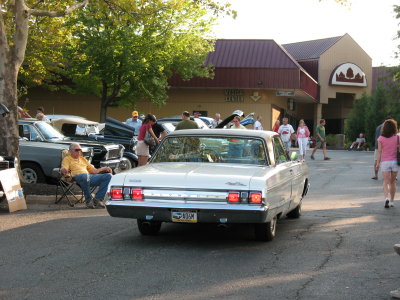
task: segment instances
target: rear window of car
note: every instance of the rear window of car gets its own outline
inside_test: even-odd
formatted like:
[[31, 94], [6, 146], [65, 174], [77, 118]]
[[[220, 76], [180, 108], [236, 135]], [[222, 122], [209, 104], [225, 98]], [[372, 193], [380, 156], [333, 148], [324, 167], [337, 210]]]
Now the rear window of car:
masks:
[[151, 162], [189, 162], [212, 163], [229, 163], [242, 164], [267, 165], [268, 161], [266, 155], [263, 139], [236, 137], [200, 137], [181, 136], [177, 137], [167, 137], [157, 150]]

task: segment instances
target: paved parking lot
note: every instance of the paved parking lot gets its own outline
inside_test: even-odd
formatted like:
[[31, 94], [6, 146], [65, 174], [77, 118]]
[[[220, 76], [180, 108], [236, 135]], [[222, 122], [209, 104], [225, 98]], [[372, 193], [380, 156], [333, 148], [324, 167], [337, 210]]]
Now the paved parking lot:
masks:
[[160, 235], [155, 237], [143, 237], [139, 233], [134, 220], [110, 218], [104, 210], [87, 210], [82, 207], [68, 208], [65, 204], [57, 205], [37, 201], [29, 206], [28, 210], [10, 214], [0, 211], [0, 299], [69, 299], [73, 298], [94, 299], [202, 299], [206, 298], [229, 299], [390, 299], [389, 291], [400, 287], [400, 257], [394, 253], [392, 245], [400, 241], [400, 200], [394, 208], [384, 210], [381, 181], [371, 181], [373, 153], [367, 152], [329, 151], [330, 161], [322, 161], [322, 153], [317, 152], [315, 161], [309, 161], [311, 176], [311, 186], [309, 194], [304, 201], [302, 217], [298, 220], [282, 218], [278, 223], [276, 239], [269, 243], [254, 242], [250, 226], [233, 226], [227, 229], [218, 228], [212, 225], [195, 225], [163, 224]]

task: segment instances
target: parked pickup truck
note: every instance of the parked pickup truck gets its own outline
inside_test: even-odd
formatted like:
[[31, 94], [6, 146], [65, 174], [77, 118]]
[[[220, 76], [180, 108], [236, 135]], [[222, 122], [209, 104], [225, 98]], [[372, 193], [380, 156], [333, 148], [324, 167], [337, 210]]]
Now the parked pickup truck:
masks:
[[[28, 141], [20, 137], [19, 146], [20, 150], [19, 154], [22, 174], [26, 183], [54, 183], [54, 179], [52, 176], [52, 172], [54, 168], [58, 168], [61, 166], [62, 154], [63, 150], [69, 149], [69, 145], [36, 141]], [[91, 162], [93, 154], [93, 149], [89, 147], [82, 147], [83, 151], [83, 156]]]
[[77, 142], [81, 144], [82, 147], [92, 147], [94, 152], [92, 163], [96, 168], [103, 167], [108, 167], [118, 171], [120, 166], [120, 163], [124, 161], [123, 158], [124, 147], [122, 145], [101, 143], [102, 142], [83, 140], [72, 140], [61, 133], [50, 124], [46, 122], [33, 119], [18, 120], [19, 128], [19, 136], [29, 141], [38, 142], [55, 143], [60, 144], [69, 145], [73, 142]]

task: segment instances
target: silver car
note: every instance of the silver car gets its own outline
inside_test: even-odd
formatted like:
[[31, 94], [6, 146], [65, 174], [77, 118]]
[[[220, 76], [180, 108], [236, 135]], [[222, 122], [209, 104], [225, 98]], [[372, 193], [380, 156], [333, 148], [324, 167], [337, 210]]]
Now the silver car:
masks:
[[296, 218], [300, 216], [302, 200], [308, 191], [309, 179], [307, 164], [298, 160], [295, 154], [291, 160], [278, 134], [269, 131], [209, 129], [209, 130], [183, 130], [173, 132], [164, 139], [152, 158], [149, 164], [114, 176], [110, 182], [106, 205], [110, 216], [137, 219], [140, 232], [145, 235], [154, 235], [160, 230], [162, 222], [190, 223], [215, 223], [219, 224], [240, 223], [253, 223], [256, 240], [269, 241], [275, 237], [277, 219], [286, 216]]

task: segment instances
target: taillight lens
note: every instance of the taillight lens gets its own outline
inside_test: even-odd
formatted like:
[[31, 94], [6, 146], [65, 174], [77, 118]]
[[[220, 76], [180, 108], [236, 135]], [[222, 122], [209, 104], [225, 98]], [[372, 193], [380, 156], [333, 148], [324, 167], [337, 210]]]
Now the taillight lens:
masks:
[[123, 197], [123, 189], [120, 187], [111, 187], [110, 192], [111, 198], [114, 199], [118, 199], [116, 200], [121, 199], [122, 201]]
[[254, 204], [261, 204], [262, 202], [262, 194], [259, 192], [251, 192], [250, 195], [249, 199], [249, 203]]
[[237, 192], [229, 192], [228, 195], [228, 202], [231, 203], [240, 203], [240, 194]]
[[138, 201], [142, 201], [144, 197], [143, 196], [143, 191], [140, 189], [132, 189], [131, 194], [131, 198], [134, 200]]

